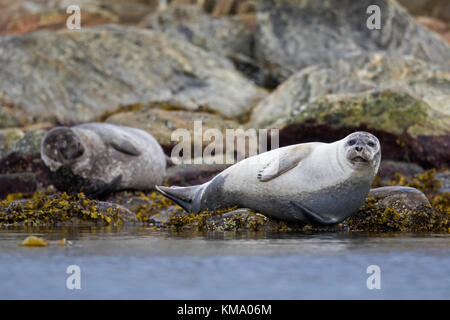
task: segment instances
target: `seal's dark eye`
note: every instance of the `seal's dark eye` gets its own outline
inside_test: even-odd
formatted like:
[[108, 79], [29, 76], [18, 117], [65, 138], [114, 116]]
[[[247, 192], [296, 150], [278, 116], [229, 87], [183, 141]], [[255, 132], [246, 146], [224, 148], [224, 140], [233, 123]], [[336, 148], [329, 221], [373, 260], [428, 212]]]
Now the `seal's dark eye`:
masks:
[[356, 140], [352, 139], [353, 140], [348, 141], [348, 145], [352, 146], [353, 145], [356, 143]]
[[368, 146], [373, 147], [375, 147], [375, 144], [372, 142], [368, 142]]

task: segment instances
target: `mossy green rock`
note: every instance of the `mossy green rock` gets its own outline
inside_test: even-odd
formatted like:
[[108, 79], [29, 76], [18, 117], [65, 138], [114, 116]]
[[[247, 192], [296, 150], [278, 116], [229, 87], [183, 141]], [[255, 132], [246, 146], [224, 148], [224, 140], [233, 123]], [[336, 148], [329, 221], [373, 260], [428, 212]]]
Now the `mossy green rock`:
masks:
[[417, 59], [409, 57], [394, 58], [381, 54], [374, 54], [306, 68], [293, 75], [266, 98], [259, 103], [252, 113], [250, 124], [255, 127], [277, 127], [281, 129], [280, 138], [287, 140], [286, 134], [293, 135], [289, 143], [303, 142], [302, 135], [310, 133], [309, 139], [314, 136], [321, 136], [324, 131], [335, 140], [340, 139], [352, 131], [361, 130], [371, 131], [381, 139], [383, 154], [383, 158], [388, 159], [415, 162], [427, 167], [448, 167], [450, 156], [450, 72]]
[[[46, 132], [44, 129], [30, 129], [24, 132], [22, 129], [4, 129], [0, 131], [0, 144], [3, 144], [3, 148], [0, 148], [0, 174], [31, 173], [34, 175], [40, 184], [46, 186], [49, 184], [48, 171], [41, 158], [40, 149], [42, 139]], [[20, 191], [19, 187], [13, 190]], [[10, 192], [14, 192], [12, 189]]]
[[[366, 102], [371, 103], [370, 108], [376, 109], [371, 113], [377, 115], [390, 107], [388, 112], [397, 113], [396, 109], [404, 113], [410, 111], [418, 112], [416, 118], [411, 121], [421, 122], [426, 116], [437, 122], [431, 128], [435, 126], [444, 128], [448, 123], [450, 115], [450, 69], [438, 67], [420, 60], [410, 57], [391, 57], [385, 54], [370, 54], [307, 67], [296, 73], [281, 85], [272, 93], [258, 104], [251, 117], [252, 126], [263, 127], [281, 125], [300, 112], [315, 113], [314, 106], [318, 99], [328, 96], [322, 104], [329, 100], [344, 99], [347, 94], [351, 99], [355, 94], [376, 91], [386, 91], [384, 95]], [[401, 126], [400, 118], [396, 117], [390, 123], [395, 121], [394, 126]], [[407, 115], [408, 120], [415, 115]], [[394, 93], [388, 95], [389, 90]], [[391, 126], [390, 130], [396, 129]]]
[[334, 128], [349, 127], [359, 127], [364, 125], [371, 129], [382, 131], [396, 135], [408, 134], [415, 137], [419, 135], [428, 134], [444, 134], [448, 132], [450, 124], [450, 117], [442, 115], [442, 118], [434, 118], [429, 114], [432, 112], [430, 106], [424, 102], [416, 99], [410, 95], [390, 90], [383, 90], [381, 91], [372, 91], [354, 94], [326, 95], [307, 105], [293, 111], [284, 124], [287, 125], [294, 124], [300, 124], [307, 121], [313, 121], [318, 124], [324, 124]]

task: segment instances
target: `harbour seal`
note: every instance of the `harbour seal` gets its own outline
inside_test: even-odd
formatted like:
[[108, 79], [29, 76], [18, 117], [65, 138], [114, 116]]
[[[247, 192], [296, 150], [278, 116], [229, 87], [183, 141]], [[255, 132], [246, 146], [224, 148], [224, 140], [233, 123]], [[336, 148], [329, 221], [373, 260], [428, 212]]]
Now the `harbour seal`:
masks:
[[134, 128], [114, 125], [105, 123], [87, 123], [71, 127], [57, 127], [46, 133], [41, 144], [41, 157], [46, 166], [50, 169], [52, 182], [59, 191], [76, 192], [83, 192], [91, 197], [100, 197], [112, 192], [124, 189], [152, 189], [157, 184], [162, 184], [166, 167], [166, 157], [159, 143], [147, 132]]
[[379, 140], [372, 134], [365, 132], [354, 132], [341, 140], [331, 143], [315, 142], [293, 145], [269, 151], [243, 160], [226, 169], [205, 184], [189, 187], [170, 187], [156, 186], [157, 190], [184, 208], [187, 212], [198, 213], [207, 209], [212, 210], [235, 206], [253, 209], [268, 216], [289, 221], [323, 225], [338, 223], [356, 211], [363, 203], [380, 164], [381, 152]]

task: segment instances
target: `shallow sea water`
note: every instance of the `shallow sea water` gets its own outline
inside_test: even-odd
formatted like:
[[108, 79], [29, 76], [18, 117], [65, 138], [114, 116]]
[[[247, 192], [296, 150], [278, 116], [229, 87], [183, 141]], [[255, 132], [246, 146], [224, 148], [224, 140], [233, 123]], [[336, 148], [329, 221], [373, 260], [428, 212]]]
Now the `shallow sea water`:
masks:
[[[178, 233], [158, 231], [143, 227], [105, 228], [64, 228], [26, 230], [12, 229], [0, 231], [0, 299], [229, 299], [446, 299], [450, 299], [450, 235], [373, 234], [323, 233], [319, 234], [234, 232], [194, 233]], [[54, 244], [47, 247], [37, 248], [21, 247], [20, 243], [29, 235], [36, 235], [54, 241], [66, 238], [72, 242], [71, 246], [61, 247]], [[81, 272], [81, 290], [68, 290], [65, 281], [70, 275], [65, 272], [69, 265], [79, 265]], [[366, 280], [371, 275], [366, 272], [368, 265], [378, 265], [381, 270], [381, 290], [368, 290]]]

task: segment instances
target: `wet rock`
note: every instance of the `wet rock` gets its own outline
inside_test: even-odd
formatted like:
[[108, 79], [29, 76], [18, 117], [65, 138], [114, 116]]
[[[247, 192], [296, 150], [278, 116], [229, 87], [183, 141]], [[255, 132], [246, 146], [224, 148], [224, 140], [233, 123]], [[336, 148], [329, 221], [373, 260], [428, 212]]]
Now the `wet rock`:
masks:
[[242, 209], [238, 209], [225, 213], [221, 215], [215, 215], [208, 219], [207, 220], [206, 227], [208, 230], [221, 231], [230, 231], [247, 230], [251, 230], [256, 231], [264, 229], [269, 229], [275, 227], [275, 224], [268, 225], [269, 219], [265, 216], [261, 214], [256, 213], [249, 209], [244, 208]]
[[411, 177], [424, 172], [424, 169], [420, 166], [414, 163], [405, 162], [399, 161], [386, 160], [382, 160], [378, 171], [378, 175], [384, 183], [386, 185], [389, 180], [393, 177], [395, 173], [399, 173], [405, 176]]
[[104, 200], [111, 203], [115, 203], [128, 209], [134, 214], [139, 222], [159, 227], [171, 219], [170, 217], [183, 214], [184, 210], [170, 200], [155, 191], [144, 192], [128, 191], [122, 191], [110, 195]]
[[369, 198], [372, 197], [378, 202], [378, 207], [383, 210], [389, 208], [397, 210], [407, 209], [412, 211], [423, 207], [431, 206], [426, 196], [421, 192], [415, 188], [398, 186], [391, 186], [389, 187], [383, 187], [371, 189], [368, 195]]
[[392, 231], [421, 232], [448, 232], [450, 227], [449, 218], [449, 212], [439, 211], [433, 210], [426, 196], [417, 189], [409, 187], [382, 187], [371, 190], [366, 201], [365, 205], [361, 207], [357, 213], [346, 220], [346, 223], [350, 230], [357, 231], [386, 232]]
[[0, 226], [45, 226], [68, 225], [120, 225], [124, 223], [134, 223], [138, 221], [134, 213], [124, 207], [117, 204], [89, 199], [81, 193], [76, 195], [68, 195], [65, 193], [55, 193], [39, 191], [34, 194], [32, 198], [18, 199], [9, 199], [0, 201]]
[[[389, 0], [333, 1], [322, 1], [308, 0], [304, 1], [264, 0], [259, 8], [257, 30], [255, 37], [255, 55], [258, 62], [266, 65], [277, 79], [281, 82], [297, 71], [311, 65], [321, 63], [327, 63], [340, 59], [354, 56], [369, 52], [384, 52], [390, 56], [403, 55], [410, 55], [437, 65], [446, 66], [450, 60], [450, 52], [449, 45], [443, 41], [440, 37], [422, 26], [411, 17], [406, 10], [393, 1]], [[371, 30], [366, 27], [367, 20], [370, 15], [366, 13], [367, 8], [372, 5], [380, 6], [381, 30]]]
[[[161, 32], [109, 25], [95, 28], [84, 28], [81, 32], [63, 31], [49, 33], [40, 32], [19, 36], [0, 37], [0, 103], [9, 111], [9, 116], [22, 124], [44, 120], [52, 123], [67, 124], [96, 120], [106, 113], [113, 113], [121, 107], [139, 103], [162, 102], [180, 106], [185, 110], [197, 111], [209, 110], [230, 118], [245, 117], [256, 103], [265, 96], [265, 92], [244, 78], [227, 59], [205, 51], [179, 39], [172, 39]], [[0, 128], [9, 125], [0, 122]]]
[[112, 218], [115, 214], [120, 216], [120, 220], [122, 223], [125, 222], [138, 222], [138, 221], [135, 214], [123, 206], [113, 203], [111, 203], [103, 201], [98, 201], [97, 203], [98, 211], [102, 214], [106, 216]]
[[37, 189], [37, 183], [35, 175], [32, 173], [17, 173], [15, 174], [0, 174], [0, 199], [5, 198], [8, 194], [13, 193], [34, 193]]
[[440, 172], [436, 174], [436, 179], [441, 182], [441, 186], [438, 191], [440, 193], [450, 192], [450, 171], [443, 171], [445, 172]]
[[284, 130], [280, 133], [281, 145], [309, 141], [307, 136], [316, 137], [320, 131], [320, 136], [326, 139], [339, 139], [354, 130], [361, 129], [371, 131], [379, 136], [382, 140], [384, 158], [418, 163], [427, 167], [445, 167], [450, 157], [449, 151], [450, 105], [450, 72], [441, 69], [414, 58], [390, 58], [385, 55], [374, 55], [357, 57], [348, 61], [342, 60], [326, 65], [319, 65], [306, 68], [295, 74], [259, 104], [253, 111], [250, 125], [258, 127], [278, 127]]

